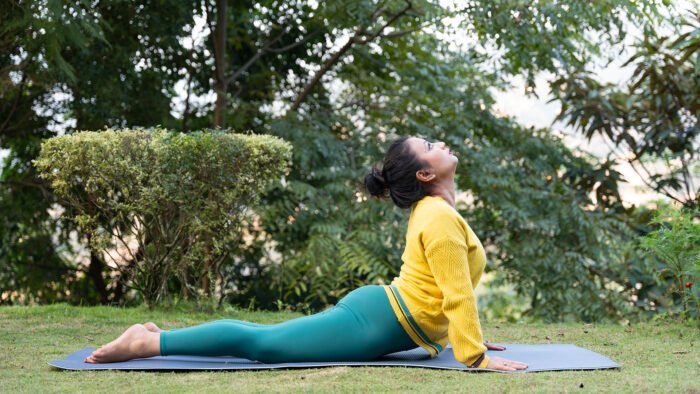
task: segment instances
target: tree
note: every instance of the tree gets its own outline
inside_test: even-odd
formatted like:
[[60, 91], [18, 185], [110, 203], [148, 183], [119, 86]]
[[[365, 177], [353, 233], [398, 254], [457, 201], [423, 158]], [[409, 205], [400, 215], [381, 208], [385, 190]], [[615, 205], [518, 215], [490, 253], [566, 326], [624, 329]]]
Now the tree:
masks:
[[[88, 7], [86, 2], [77, 2], [69, 9], [58, 1], [44, 2], [13, 1], [0, 8], [0, 147], [10, 150], [2, 165], [0, 201], [0, 286], [16, 293], [3, 293], [0, 302], [12, 301], [15, 297], [27, 299], [37, 298], [44, 301], [65, 299], [66, 291], [57, 284], [73, 281], [83, 270], [62, 259], [60, 253], [61, 249], [70, 251], [69, 235], [73, 228], [67, 221], [51, 218], [48, 210], [54, 206], [56, 199], [47, 184], [38, 178], [30, 162], [38, 153], [40, 141], [55, 134], [50, 130], [57, 107], [51, 96], [59, 82], [77, 80], [76, 72], [61, 54], [62, 48], [73, 47], [76, 51], [85, 50], [87, 39], [102, 40], [100, 25], [90, 18], [81, 18], [80, 12]], [[72, 290], [92, 297], [91, 292], [78, 286]]]
[[600, 84], [585, 70], [562, 77], [553, 84], [553, 92], [562, 105], [558, 119], [563, 119], [588, 138], [598, 134], [609, 142], [617, 161], [628, 163], [648, 187], [691, 209], [700, 206], [700, 190], [697, 153], [700, 147], [700, 101], [697, 96], [700, 89], [700, 12], [696, 10], [683, 24], [687, 31], [674, 37], [660, 36], [652, 26], [647, 26], [643, 38], [635, 44], [636, 52], [624, 63], [636, 65], [630, 81], [620, 88], [613, 84]]
[[[524, 130], [509, 120], [498, 118], [488, 110], [493, 100], [488, 93], [489, 87], [504, 85], [503, 75], [485, 73], [484, 65], [490, 57], [477, 47], [455, 52], [448, 43], [418, 29], [409, 34], [386, 38], [370, 46], [352, 46], [329, 70], [302, 104], [295, 108], [293, 99], [287, 113], [270, 121], [268, 131], [295, 143], [294, 166], [286, 184], [269, 194], [260, 217], [266, 235], [283, 254], [281, 270], [255, 270], [257, 281], [273, 282], [283, 300], [320, 307], [369, 280], [371, 272], [395, 273], [400, 264], [405, 214], [362, 197], [360, 181], [369, 165], [381, 157], [383, 147], [397, 134], [415, 134], [445, 140], [449, 145], [473, 160], [459, 169], [461, 189], [473, 191], [475, 205], [461, 209], [480, 218], [478, 230], [497, 250], [491, 260], [505, 268], [520, 286], [519, 290], [532, 299], [533, 315], [555, 320], [573, 316], [590, 320], [619, 315], [626, 294], [608, 291], [616, 260], [609, 260], [611, 248], [606, 246], [626, 231], [615, 224], [614, 214], [621, 208], [614, 178], [600, 186], [591, 180], [612, 172], [604, 167], [600, 172], [588, 161], [574, 158], [563, 145], [546, 132]], [[507, 48], [518, 52], [501, 60], [511, 69], [526, 72], [548, 69], [557, 73], [584, 64], [574, 62], [574, 49], [583, 53], [597, 45], [574, 33], [555, 40], [545, 14], [555, 17], [565, 14], [562, 9], [548, 4], [541, 9], [531, 4], [530, 19], [518, 22], [539, 34], [514, 35]], [[611, 3], [581, 11], [587, 19], [564, 15], [556, 31], [606, 28], [620, 16], [610, 12]], [[483, 41], [505, 30], [514, 18], [498, 17], [487, 11], [477, 15], [490, 21], [466, 19], [484, 29]], [[565, 52], [563, 46], [571, 49], [568, 64], [545, 61], [552, 52]], [[434, 22], [406, 19], [407, 26], [396, 26], [399, 32]], [[449, 15], [444, 9], [416, 14], [421, 18]], [[548, 176], [557, 187], [547, 194], [539, 191]], [[593, 191], [607, 198], [598, 204], [587, 197]], [[529, 232], [532, 237], [506, 239], [507, 235]], [[549, 286], [537, 286], [544, 271], [548, 277]], [[513, 195], [529, 200], [527, 204], [506, 200]], [[264, 297], [266, 293], [250, 285], [254, 295]], [[490, 176], [469, 180], [473, 173], [486, 173]], [[494, 10], [512, 16], [508, 6]], [[334, 82], [342, 87], [339, 92], [329, 89]], [[510, 166], [490, 168], [494, 161]], [[388, 3], [400, 11], [401, 2]], [[540, 253], [546, 251], [551, 255], [544, 261]], [[539, 62], [527, 62], [522, 59], [544, 59]], [[525, 171], [517, 165], [536, 168]], [[485, 183], [496, 188], [480, 187]]]
[[[645, 21], [656, 14], [656, 2], [605, 1], [590, 3], [499, 1], [467, 1], [462, 8], [424, 0], [303, 2], [298, 1], [229, 2], [209, 0], [196, 4], [191, 13], [207, 21], [209, 34], [203, 44], [177, 50], [178, 29], [159, 30], [155, 16], [169, 11], [146, 8], [151, 17], [130, 15], [124, 23], [146, 18], [159, 42], [145, 36], [138, 43], [157, 46], [149, 53], [128, 39], [126, 44], [133, 64], [159, 53], [175, 53], [172, 69], [165, 62], [152, 80], [145, 77], [158, 68], [125, 73], [124, 84], [152, 81], [148, 86], [164, 87], [173, 81], [166, 70], [177, 70], [194, 96], [215, 92], [217, 100], [192, 112], [187, 98], [184, 114], [176, 119], [166, 116], [163, 104], [172, 91], [159, 96], [155, 88], [146, 90], [158, 98], [154, 105], [137, 93], [137, 105], [130, 104], [134, 90], [119, 95], [92, 120], [160, 122], [167, 126], [194, 129], [218, 125], [280, 136], [294, 145], [292, 171], [265, 195], [262, 207], [245, 223], [252, 238], [249, 244], [237, 245], [226, 273], [230, 301], [248, 304], [253, 297], [264, 307], [273, 307], [277, 299], [318, 309], [359, 285], [390, 280], [400, 265], [406, 214], [388, 204], [366, 199], [360, 182], [370, 165], [379, 161], [388, 142], [400, 133], [443, 140], [461, 155], [457, 181], [460, 189], [469, 192], [473, 202], [459, 206], [490, 250], [491, 268], [502, 268], [532, 302], [532, 314], [552, 320], [616, 317], [627, 292], [617, 296], [610, 290], [614, 261], [605, 260], [625, 233], [614, 224], [620, 211], [615, 178], [599, 183], [595, 181], [614, 173], [603, 165], [577, 157], [547, 131], [526, 129], [491, 112], [491, 90], [505, 87], [508, 76], [524, 74], [529, 81], [541, 70], [560, 75], [583, 69], [591, 57], [614, 45], [624, 36], [624, 20]], [[80, 85], [87, 97], [101, 97], [88, 88], [105, 75], [95, 69]], [[128, 108], [150, 110], [154, 113], [119, 117]], [[82, 115], [92, 109], [89, 98], [80, 98]], [[116, 52], [121, 42], [116, 35], [108, 40]], [[543, 271], [548, 275], [548, 286], [538, 286]], [[105, 60], [105, 53], [97, 45], [91, 49]], [[606, 199], [590, 200], [589, 193], [597, 193]], [[192, 26], [183, 11], [181, 24]], [[105, 13], [119, 15], [124, 6]], [[453, 39], [467, 34], [466, 40], [455, 43]], [[547, 259], [541, 259], [543, 250], [551, 252]], [[126, 31], [140, 31], [129, 24]]]
[[[10, 149], [0, 181], [5, 189], [1, 203], [4, 221], [0, 230], [4, 241], [0, 247], [7, 287], [48, 299], [67, 297], [64, 289], [56, 283], [68, 282], [84, 273], [93, 283], [93, 289], [81, 285], [72, 294], [76, 302], [93, 300], [95, 292], [100, 303], [119, 302], [123, 289], [120, 281], [111, 284], [105, 277], [105, 265], [101, 256], [90, 254], [88, 267], [64, 260], [61, 251], [71, 252], [69, 235], [76, 228], [62, 219], [51, 219], [48, 210], [58, 202], [45, 182], [38, 178], [36, 169], [29, 163], [38, 156], [41, 141], [57, 134], [62, 118], [71, 120], [67, 133], [75, 129], [99, 129], [106, 126], [174, 124], [169, 104], [174, 94], [173, 87], [188, 53], [178, 40], [187, 25], [192, 22], [193, 9], [182, 2], [166, 8], [151, 2], [121, 3], [101, 2], [95, 7], [87, 1], [14, 1], [0, 11], [0, 87], [0, 147]], [[24, 249], [37, 243], [47, 244], [42, 248]], [[41, 262], [41, 267], [32, 268], [32, 259]], [[44, 275], [52, 271], [51, 281]], [[19, 240], [35, 238], [33, 242]]]
[[[40, 169], [42, 178], [48, 179], [63, 204], [72, 210], [70, 217], [88, 237], [90, 249], [96, 252], [106, 252], [116, 270], [128, 275], [130, 287], [136, 289], [149, 307], [163, 301], [168, 294], [168, 283], [177, 277], [182, 288], [192, 290], [196, 300], [211, 300], [214, 295], [210, 288], [204, 288], [200, 294], [192, 285], [203, 277], [214, 277], [212, 284], [220, 281], [221, 265], [232, 243], [240, 242], [239, 224], [244, 211], [256, 203], [265, 184], [279, 177], [289, 161], [290, 147], [277, 137], [235, 134], [216, 131], [198, 131], [185, 135], [160, 129], [150, 130], [108, 130], [101, 132], [82, 132], [50, 139], [43, 143], [41, 154], [34, 164]], [[132, 239], [136, 240], [142, 256], [135, 256], [129, 244]], [[118, 260], [131, 261], [127, 265]]]

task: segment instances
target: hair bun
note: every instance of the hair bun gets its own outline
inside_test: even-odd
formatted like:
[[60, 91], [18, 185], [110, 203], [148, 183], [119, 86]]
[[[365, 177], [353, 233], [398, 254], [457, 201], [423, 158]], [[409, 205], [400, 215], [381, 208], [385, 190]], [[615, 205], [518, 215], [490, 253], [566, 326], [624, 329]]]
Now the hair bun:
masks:
[[385, 178], [380, 170], [375, 166], [373, 166], [370, 173], [366, 176], [364, 181], [367, 191], [373, 196], [386, 197], [388, 190], [388, 185]]

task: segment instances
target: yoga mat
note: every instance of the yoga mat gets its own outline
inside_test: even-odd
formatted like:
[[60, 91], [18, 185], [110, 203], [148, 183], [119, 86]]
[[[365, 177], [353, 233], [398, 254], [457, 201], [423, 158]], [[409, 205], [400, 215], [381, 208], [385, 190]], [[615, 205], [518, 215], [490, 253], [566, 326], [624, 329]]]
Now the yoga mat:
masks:
[[[469, 368], [454, 359], [452, 347], [448, 345], [436, 358], [430, 359], [427, 351], [421, 348], [386, 355], [374, 361], [360, 362], [309, 362], [266, 364], [241, 358], [229, 357], [172, 356], [160, 356], [113, 363], [96, 364], [82, 362], [95, 348], [84, 348], [68, 355], [65, 359], [52, 361], [47, 364], [57, 368], [71, 370], [149, 370], [153, 371], [166, 370], [254, 370], [288, 368], [307, 368], [337, 366], [394, 366], [473, 371], [487, 371], [488, 369]], [[487, 351], [488, 356], [497, 356], [527, 363], [530, 367], [522, 372], [605, 369], [620, 368], [618, 364], [606, 357], [592, 351], [570, 344], [503, 344], [507, 349], [503, 351]]]

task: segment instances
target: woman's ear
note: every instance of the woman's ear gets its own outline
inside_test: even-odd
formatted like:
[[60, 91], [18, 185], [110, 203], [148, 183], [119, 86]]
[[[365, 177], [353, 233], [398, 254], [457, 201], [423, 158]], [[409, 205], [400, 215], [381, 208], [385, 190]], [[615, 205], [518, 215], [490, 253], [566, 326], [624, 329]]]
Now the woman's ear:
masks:
[[416, 173], [416, 179], [422, 182], [423, 182], [427, 183], [432, 181], [436, 176], [436, 175], [428, 170], [425, 170], [421, 169], [423, 170], [418, 170]]

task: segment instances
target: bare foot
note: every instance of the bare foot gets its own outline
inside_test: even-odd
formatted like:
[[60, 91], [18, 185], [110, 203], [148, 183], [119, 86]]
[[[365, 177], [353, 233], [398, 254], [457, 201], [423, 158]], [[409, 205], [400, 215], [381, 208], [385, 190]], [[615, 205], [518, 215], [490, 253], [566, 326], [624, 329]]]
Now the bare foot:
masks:
[[104, 363], [124, 361], [136, 358], [140, 358], [151, 357], [160, 355], [160, 334], [150, 331], [143, 324], [135, 324], [128, 329], [120, 336], [115, 340], [103, 346], [96, 350], [83, 361], [90, 363]]
[[152, 332], [159, 333], [165, 330], [160, 329], [155, 323], [151, 322], [148, 322], [144, 324], [144, 327], [148, 330]]

